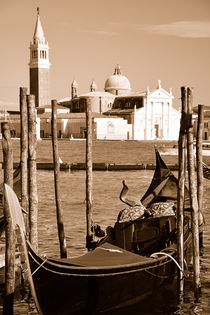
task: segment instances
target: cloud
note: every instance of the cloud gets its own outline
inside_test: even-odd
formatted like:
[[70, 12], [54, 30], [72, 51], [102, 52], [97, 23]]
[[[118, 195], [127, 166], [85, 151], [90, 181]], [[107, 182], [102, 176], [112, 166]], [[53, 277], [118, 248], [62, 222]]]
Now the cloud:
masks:
[[94, 32], [97, 34], [102, 35], [112, 36], [116, 36], [119, 34], [117, 32], [109, 31], [99, 30]]
[[77, 31], [85, 33], [100, 35], [109, 36], [117, 36], [120, 34], [117, 32], [112, 31], [100, 30], [89, 30], [81, 29]]
[[152, 25], [147, 25], [140, 27], [137, 28], [140, 30], [144, 30], [154, 34], [160, 35], [173, 36], [187, 38], [210, 38], [210, 22], [206, 21], [207, 22], [201, 21], [177, 21], [179, 22], [168, 23], [170, 24]]

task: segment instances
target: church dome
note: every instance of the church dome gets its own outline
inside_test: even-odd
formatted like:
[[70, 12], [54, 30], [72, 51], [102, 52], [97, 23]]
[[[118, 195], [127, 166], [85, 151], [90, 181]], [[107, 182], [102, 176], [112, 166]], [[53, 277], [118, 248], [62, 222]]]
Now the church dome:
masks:
[[119, 94], [127, 94], [125, 93], [131, 90], [129, 89], [131, 89], [129, 80], [125, 76], [121, 75], [120, 67], [118, 64], [115, 68], [115, 71], [113, 75], [112, 75], [106, 80], [105, 85], [105, 91], [118, 95]]

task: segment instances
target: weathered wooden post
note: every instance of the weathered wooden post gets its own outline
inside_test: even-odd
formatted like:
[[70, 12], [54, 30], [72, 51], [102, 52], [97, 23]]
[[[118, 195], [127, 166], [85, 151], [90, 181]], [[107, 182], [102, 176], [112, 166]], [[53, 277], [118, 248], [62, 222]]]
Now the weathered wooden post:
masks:
[[37, 145], [36, 132], [36, 124], [35, 101], [35, 95], [27, 95], [28, 117], [28, 150], [29, 180], [29, 239], [34, 249], [38, 250], [38, 221], [37, 223], [38, 217], [38, 203], [37, 182], [36, 158], [36, 149]]
[[[5, 258], [5, 292], [3, 308], [3, 315], [9, 315], [13, 314], [14, 291], [15, 285], [15, 232], [13, 231], [12, 224], [9, 212], [8, 205], [4, 199], [4, 215], [7, 223], [6, 228], [6, 235]], [[4, 172], [4, 183], [8, 184], [11, 187], [13, 187], [13, 155], [10, 130], [8, 122], [1, 123], [2, 141], [3, 156]]]
[[198, 298], [199, 296], [201, 286], [200, 279], [200, 263], [199, 258], [200, 260], [199, 253], [199, 234], [198, 213], [198, 209], [197, 194], [195, 180], [195, 170], [194, 159], [193, 138], [193, 134], [192, 115], [193, 93], [193, 89], [188, 87], [187, 90], [187, 107], [188, 115], [191, 121], [190, 126], [187, 131], [187, 136], [188, 158], [188, 168], [189, 184], [190, 200], [192, 215], [192, 226], [193, 248], [193, 257], [194, 277], [194, 281], [195, 297]]
[[86, 223], [87, 227], [86, 244], [86, 248], [91, 251], [91, 245], [93, 241], [93, 232], [91, 228], [92, 224], [92, 211], [93, 213], [92, 206], [92, 186], [93, 182], [92, 169], [92, 116], [91, 103], [89, 99], [87, 99], [86, 104]]
[[28, 124], [27, 103], [27, 88], [21, 87], [20, 90], [20, 134], [21, 134], [20, 138], [21, 150], [20, 154], [21, 168], [21, 204], [23, 208], [27, 211], [28, 209]]
[[[183, 238], [184, 216], [184, 211], [185, 189], [185, 169], [186, 165], [185, 161], [186, 141], [186, 127], [187, 97], [186, 99], [187, 92], [186, 87], [181, 87], [181, 93], [182, 109], [181, 122], [179, 138], [178, 145], [178, 159], [179, 163], [178, 180], [177, 203], [177, 241], [178, 261], [180, 266], [183, 271], [184, 269], [184, 242]], [[179, 290], [181, 294], [184, 289], [184, 279], [183, 275], [179, 270]]]
[[63, 210], [61, 205], [60, 190], [60, 166], [58, 150], [57, 135], [57, 124], [56, 120], [57, 106], [57, 101], [53, 99], [51, 103], [52, 107], [52, 118], [51, 122], [52, 144], [53, 151], [54, 173], [54, 178], [55, 198], [56, 204], [57, 224], [58, 232], [60, 247], [60, 254], [61, 258], [66, 258], [67, 256], [67, 251], [66, 240], [64, 231], [63, 216]]
[[[204, 106], [202, 105], [198, 105], [198, 118], [197, 133], [196, 150], [196, 154], [197, 174], [197, 189], [198, 209], [198, 214], [201, 221], [203, 221], [202, 211], [203, 203], [203, 172], [202, 145], [202, 136], [203, 132], [204, 112]], [[202, 231], [200, 231], [199, 236], [200, 234], [199, 238], [200, 246], [203, 246], [203, 242]], [[201, 223], [203, 222], [198, 222]]]

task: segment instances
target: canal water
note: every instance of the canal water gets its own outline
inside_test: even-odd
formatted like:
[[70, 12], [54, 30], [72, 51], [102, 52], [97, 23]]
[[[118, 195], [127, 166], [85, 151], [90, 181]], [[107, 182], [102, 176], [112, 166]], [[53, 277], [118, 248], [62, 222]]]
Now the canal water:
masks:
[[[210, 304], [209, 300], [210, 292], [210, 214], [209, 210], [210, 196], [210, 181], [204, 179], [204, 211], [206, 222], [204, 229], [204, 247], [201, 251], [201, 272], [202, 290], [199, 302], [194, 302], [192, 271], [190, 268], [191, 275], [185, 282], [185, 289], [182, 301], [178, 303], [176, 293], [167, 288], [163, 291], [157, 292], [156, 296], [151, 298], [143, 304], [125, 310], [121, 310], [110, 314], [158, 314], [168, 315], [171, 314], [210, 314]], [[118, 213], [124, 206], [119, 197], [122, 186], [122, 179], [126, 180], [132, 195], [141, 198], [148, 186], [153, 175], [153, 171], [145, 170], [141, 171], [111, 172], [93, 172], [93, 195], [94, 223], [100, 224], [102, 228], [113, 225], [117, 217]], [[65, 235], [66, 235], [68, 250], [68, 257], [74, 257], [82, 254], [86, 252], [85, 245], [85, 230], [86, 226], [85, 215], [85, 172], [81, 171], [72, 173], [68, 172], [61, 172], [61, 197], [64, 214]], [[49, 256], [55, 256], [59, 257], [59, 246], [56, 225], [56, 212], [54, 196], [54, 181], [53, 172], [49, 171], [38, 171], [39, 218], [39, 253]], [[24, 301], [15, 303], [15, 310], [14, 315], [32, 314], [36, 314], [33, 305], [28, 306]]]

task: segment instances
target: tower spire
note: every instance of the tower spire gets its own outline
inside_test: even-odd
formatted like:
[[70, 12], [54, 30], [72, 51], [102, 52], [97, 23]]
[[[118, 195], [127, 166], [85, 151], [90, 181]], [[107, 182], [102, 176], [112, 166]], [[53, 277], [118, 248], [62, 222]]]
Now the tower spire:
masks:
[[29, 64], [30, 74], [30, 93], [35, 95], [35, 103], [37, 107], [46, 105], [50, 104], [50, 93], [49, 72], [50, 68], [49, 55], [49, 48], [47, 40], [46, 42], [40, 19], [40, 11], [38, 6], [37, 8], [37, 14], [35, 28], [32, 42], [30, 44], [30, 60]]
[[38, 6], [37, 9], [37, 17], [35, 29], [33, 39], [34, 44], [38, 42], [44, 44], [45, 42], [45, 38], [43, 30], [40, 19], [40, 14], [39, 16], [40, 11]]

